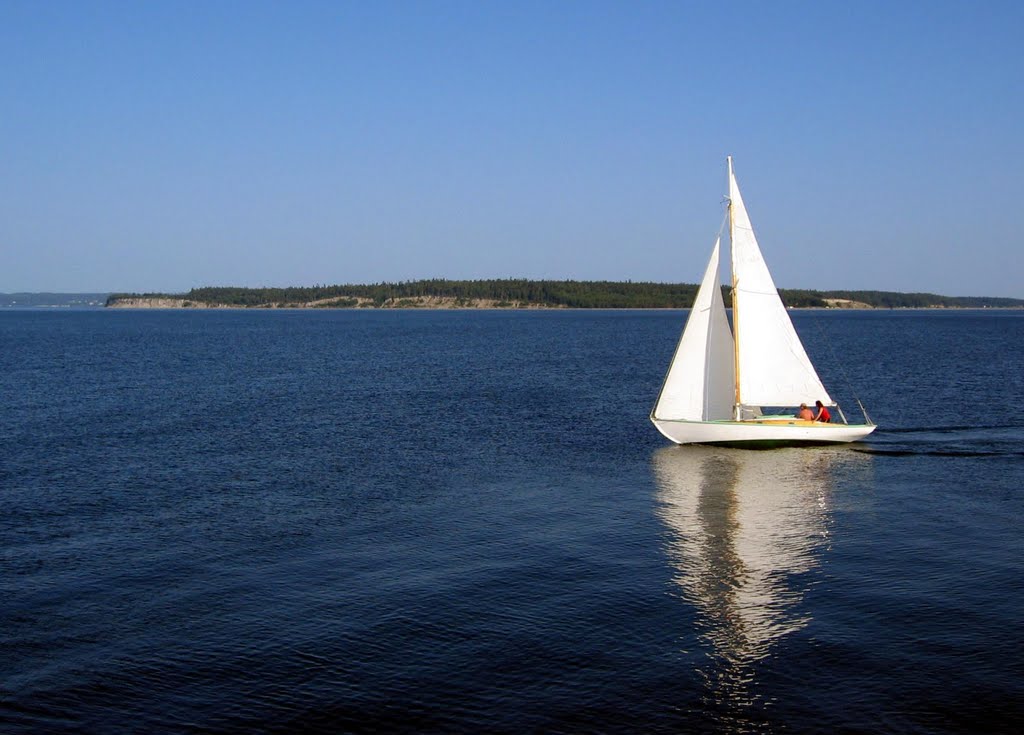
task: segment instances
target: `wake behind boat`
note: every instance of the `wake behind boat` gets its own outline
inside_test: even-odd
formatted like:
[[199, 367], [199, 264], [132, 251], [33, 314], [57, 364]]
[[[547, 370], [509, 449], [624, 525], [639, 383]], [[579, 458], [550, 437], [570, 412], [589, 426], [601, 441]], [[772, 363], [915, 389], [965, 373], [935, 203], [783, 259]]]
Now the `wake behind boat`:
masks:
[[[795, 330], [758, 246], [729, 158], [728, 163], [729, 192], [728, 207], [731, 253], [733, 322], [730, 329], [719, 279], [720, 236], [716, 241], [688, 319], [650, 417], [660, 432], [676, 444], [700, 443], [751, 446], [842, 443], [861, 439], [876, 429], [865, 414], [864, 424], [849, 424], [821, 382]], [[832, 410], [836, 423], [796, 419], [794, 408], [802, 404], [813, 405], [818, 401]]]

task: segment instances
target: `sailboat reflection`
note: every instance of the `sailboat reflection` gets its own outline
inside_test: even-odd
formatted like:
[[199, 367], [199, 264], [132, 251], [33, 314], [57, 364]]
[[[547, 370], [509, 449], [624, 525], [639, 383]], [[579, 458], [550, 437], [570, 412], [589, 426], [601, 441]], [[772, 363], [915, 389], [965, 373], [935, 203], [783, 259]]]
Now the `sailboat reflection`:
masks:
[[697, 637], [708, 655], [707, 665], [700, 667], [713, 699], [742, 706], [754, 701], [748, 688], [754, 677], [756, 663], [768, 657], [781, 638], [805, 627], [811, 618], [800, 604], [811, 582], [808, 575], [829, 543], [832, 480], [871, 463], [868, 456], [845, 448], [781, 449], [761, 452], [696, 446], [662, 448], [654, 453], [653, 464], [658, 490], [658, 514], [669, 529], [666, 549], [675, 572], [673, 579], [685, 599], [696, 608]]

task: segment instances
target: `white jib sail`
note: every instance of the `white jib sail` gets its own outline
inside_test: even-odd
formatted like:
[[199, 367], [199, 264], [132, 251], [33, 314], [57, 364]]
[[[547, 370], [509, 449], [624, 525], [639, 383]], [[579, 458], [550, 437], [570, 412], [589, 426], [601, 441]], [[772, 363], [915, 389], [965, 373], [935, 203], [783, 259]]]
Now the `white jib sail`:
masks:
[[732, 411], [735, 378], [733, 370], [734, 352], [732, 333], [727, 319], [719, 281], [719, 263], [720, 239], [716, 239], [712, 254], [654, 410], [654, 418], [697, 421], [729, 419]]
[[739, 375], [739, 400], [743, 405], [764, 406], [794, 406], [819, 400], [827, 404], [832, 403], [801, 343], [766, 265], [756, 239], [729, 159], [729, 193], [731, 212], [731, 244], [734, 285], [733, 302], [738, 345], [737, 368]]

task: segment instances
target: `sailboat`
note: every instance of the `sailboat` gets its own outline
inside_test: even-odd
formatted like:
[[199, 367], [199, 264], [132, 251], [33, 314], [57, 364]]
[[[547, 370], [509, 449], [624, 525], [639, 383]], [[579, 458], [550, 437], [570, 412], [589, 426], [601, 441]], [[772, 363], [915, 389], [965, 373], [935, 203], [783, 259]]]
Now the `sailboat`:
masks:
[[[734, 174], [732, 158], [728, 157], [728, 214], [732, 278], [732, 327], [727, 317], [719, 276], [721, 234], [717, 238], [692, 308], [650, 417], [663, 436], [678, 444], [702, 443], [747, 446], [770, 446], [844, 443], [864, 438], [876, 428], [862, 408], [865, 424], [850, 424], [825, 389], [796, 332], [761, 253]], [[831, 423], [797, 419], [794, 409], [802, 404], [812, 406], [819, 400], [838, 419]]]

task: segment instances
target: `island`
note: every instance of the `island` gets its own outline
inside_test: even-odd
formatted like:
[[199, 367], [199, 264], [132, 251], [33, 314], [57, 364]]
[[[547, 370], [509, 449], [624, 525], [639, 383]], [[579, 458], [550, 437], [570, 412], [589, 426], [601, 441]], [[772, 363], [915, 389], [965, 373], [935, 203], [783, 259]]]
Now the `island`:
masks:
[[[641, 282], [506, 279], [476, 280], [430, 279], [404, 282], [280, 288], [200, 287], [181, 294], [147, 293], [113, 293], [108, 298], [105, 306], [113, 308], [255, 308], [266, 309], [297, 308], [364, 309], [425, 308], [432, 309], [643, 308], [679, 309], [691, 307], [697, 290], [697, 284]], [[872, 308], [1024, 308], [1024, 299], [993, 297], [952, 297], [926, 293], [907, 293], [876, 291], [824, 291], [800, 289], [779, 289], [784, 305], [793, 308], [867, 309]], [[727, 307], [731, 301], [728, 287], [722, 287]]]

